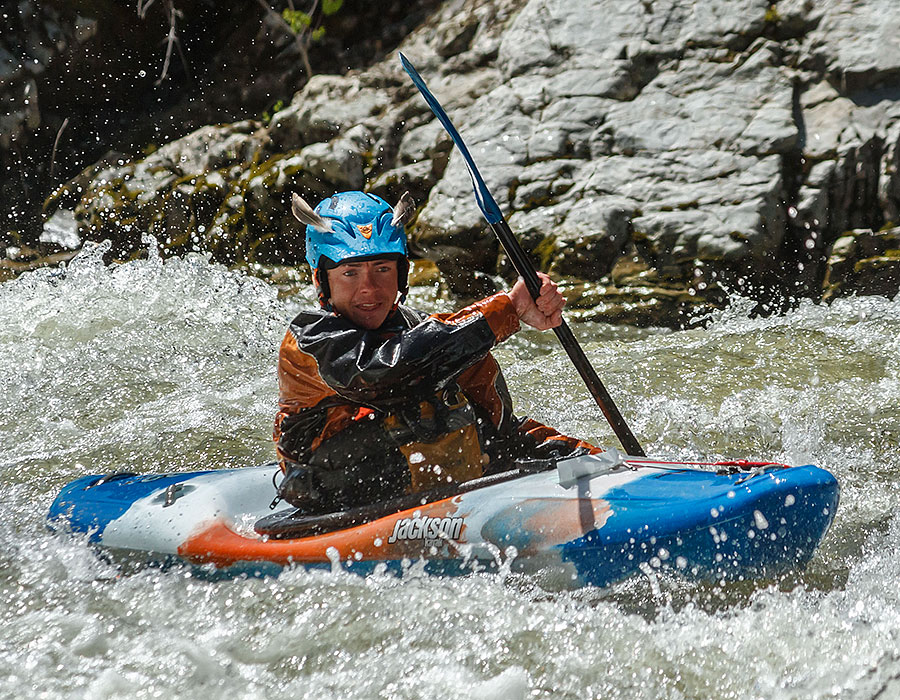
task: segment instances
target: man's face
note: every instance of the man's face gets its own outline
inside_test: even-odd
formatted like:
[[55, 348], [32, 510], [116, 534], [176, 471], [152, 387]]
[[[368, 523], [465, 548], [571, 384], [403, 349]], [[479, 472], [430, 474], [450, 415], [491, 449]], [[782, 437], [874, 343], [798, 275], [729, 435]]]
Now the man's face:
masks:
[[360, 327], [367, 329], [376, 329], [381, 326], [392, 309], [397, 297], [398, 291], [397, 261], [392, 259], [377, 259], [358, 262], [347, 262], [327, 271], [331, 305], [337, 313], [341, 314]]

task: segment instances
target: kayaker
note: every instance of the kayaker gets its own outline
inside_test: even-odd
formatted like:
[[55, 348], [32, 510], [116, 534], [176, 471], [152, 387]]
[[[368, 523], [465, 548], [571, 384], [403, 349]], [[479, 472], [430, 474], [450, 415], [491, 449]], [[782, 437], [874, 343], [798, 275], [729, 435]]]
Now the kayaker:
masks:
[[306, 227], [306, 254], [321, 309], [301, 312], [290, 324], [280, 349], [278, 372], [280, 409], [275, 419], [274, 438], [284, 477], [278, 492], [283, 499], [311, 513], [328, 512], [369, 504], [406, 493], [418, 492], [514, 468], [516, 459], [553, 457], [599, 450], [533, 420], [515, 418], [504, 377], [490, 350], [519, 330], [521, 322], [543, 331], [559, 324], [564, 300], [555, 283], [541, 273], [542, 289], [536, 304], [520, 279], [510, 291], [492, 295], [451, 314], [428, 314], [403, 305], [408, 289], [409, 264], [404, 226], [415, 208], [407, 194], [393, 208], [377, 196], [353, 190], [333, 195], [313, 209], [295, 194], [293, 213]]

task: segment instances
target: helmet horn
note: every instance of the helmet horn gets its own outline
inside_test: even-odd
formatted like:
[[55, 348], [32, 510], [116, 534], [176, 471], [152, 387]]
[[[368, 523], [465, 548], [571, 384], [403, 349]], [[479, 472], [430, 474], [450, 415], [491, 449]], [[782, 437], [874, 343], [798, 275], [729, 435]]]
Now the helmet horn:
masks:
[[393, 208], [393, 214], [390, 225], [394, 226], [401, 224], [405, 225], [412, 217], [415, 207], [414, 201], [408, 192], [404, 192], [401, 196], [397, 203]]
[[323, 233], [330, 233], [334, 231], [331, 222], [325, 219], [315, 212], [312, 207], [301, 198], [298, 194], [294, 193], [292, 196], [292, 212], [295, 218], [301, 223], [310, 226]]

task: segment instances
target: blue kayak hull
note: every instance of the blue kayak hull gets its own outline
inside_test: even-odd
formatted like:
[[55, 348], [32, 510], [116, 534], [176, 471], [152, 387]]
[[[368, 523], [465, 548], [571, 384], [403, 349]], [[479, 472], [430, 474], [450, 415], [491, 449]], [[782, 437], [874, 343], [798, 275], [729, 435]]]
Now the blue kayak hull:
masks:
[[[672, 472], [652, 478], [663, 480], [668, 498], [660, 498], [657, 485], [642, 479], [606, 494], [620, 521], [615, 531], [601, 528], [562, 546], [562, 557], [573, 564], [583, 582], [604, 587], [635, 572], [635, 561], [642, 571], [673, 570], [695, 580], [769, 578], [806, 566], [834, 518], [839, 498], [839, 486], [830, 472], [810, 466], [770, 472], [742, 482], [740, 478], [726, 485], [713, 473], [702, 479], [692, 472]], [[689, 498], [692, 508], [677, 508], [672, 505]]]
[[65, 486], [47, 515], [52, 527], [82, 534], [103, 550], [155, 562], [181, 561], [214, 575], [279, 573], [285, 566], [342, 568], [364, 574], [380, 570], [401, 571], [413, 565], [440, 576], [503, 569], [527, 572], [554, 570], [577, 584], [605, 586], [641, 573], [672, 571], [687, 578], [705, 580], [771, 577], [806, 565], [834, 518], [839, 498], [839, 484], [829, 472], [814, 466], [761, 465], [729, 474], [644, 458], [580, 457], [560, 462], [559, 470], [531, 474], [377, 518], [345, 529], [302, 537], [276, 539], [255, 532], [254, 523], [270, 514], [275, 466], [162, 475], [130, 475], [104, 479], [88, 475]]

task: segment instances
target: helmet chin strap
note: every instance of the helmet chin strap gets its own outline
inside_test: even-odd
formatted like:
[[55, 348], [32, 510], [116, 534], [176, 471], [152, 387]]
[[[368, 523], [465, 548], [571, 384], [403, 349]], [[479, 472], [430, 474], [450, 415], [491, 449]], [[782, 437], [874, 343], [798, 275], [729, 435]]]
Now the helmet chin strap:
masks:
[[313, 270], [313, 284], [318, 293], [318, 300], [321, 307], [327, 311], [334, 311], [330, 301], [330, 292], [327, 275], [327, 270], [320, 267]]
[[410, 265], [408, 257], [403, 257], [397, 260], [398, 286], [399, 299], [395, 306], [405, 302], [409, 289], [409, 273]]

